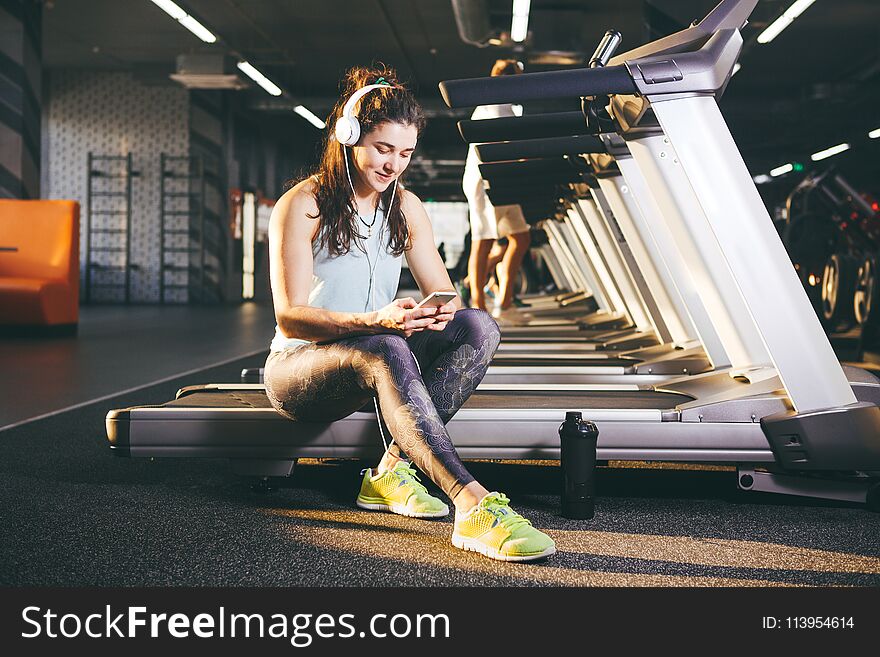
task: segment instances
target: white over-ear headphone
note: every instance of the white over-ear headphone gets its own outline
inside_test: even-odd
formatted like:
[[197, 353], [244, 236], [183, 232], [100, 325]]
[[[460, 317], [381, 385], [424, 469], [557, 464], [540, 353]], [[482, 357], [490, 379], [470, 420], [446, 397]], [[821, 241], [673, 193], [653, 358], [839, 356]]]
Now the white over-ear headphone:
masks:
[[354, 146], [359, 139], [361, 131], [358, 119], [353, 114], [353, 109], [355, 105], [359, 100], [373, 89], [382, 88], [391, 88], [390, 84], [384, 81], [379, 83], [365, 86], [355, 91], [346, 103], [343, 108], [342, 116], [336, 122], [334, 132], [336, 140], [344, 146]]

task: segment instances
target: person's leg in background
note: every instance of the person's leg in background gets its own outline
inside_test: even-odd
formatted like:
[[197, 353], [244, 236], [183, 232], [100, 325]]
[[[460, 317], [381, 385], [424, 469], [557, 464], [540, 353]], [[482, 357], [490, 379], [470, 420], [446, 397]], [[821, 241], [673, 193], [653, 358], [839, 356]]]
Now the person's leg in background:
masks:
[[523, 259], [529, 248], [531, 240], [529, 231], [508, 235], [508, 247], [501, 262], [497, 268], [499, 279], [499, 287], [500, 293], [496, 300], [496, 305], [505, 310], [513, 304], [515, 283], [521, 267]]
[[489, 270], [488, 262], [489, 254], [498, 236], [495, 207], [491, 204], [481, 183], [475, 189], [465, 193], [468, 201], [471, 230], [471, 247], [468, 265], [468, 277], [470, 292], [470, 306], [482, 310], [487, 310], [486, 299], [484, 289], [487, 283]]
[[501, 238], [495, 242], [488, 256], [488, 265], [487, 265], [490, 276], [494, 273], [497, 277], [496, 267], [502, 262], [508, 246], [507, 238]]
[[485, 288], [488, 278], [488, 257], [494, 243], [495, 239], [472, 239], [468, 270], [468, 278], [470, 290], [470, 307], [487, 310]]
[[494, 304], [500, 293], [498, 281], [498, 274], [497, 267], [501, 262], [507, 249], [508, 244], [506, 238], [502, 238], [495, 241], [488, 255], [487, 262], [487, 283], [484, 288]]
[[507, 238], [508, 244], [503, 257], [496, 269], [499, 281], [499, 294], [496, 298], [493, 314], [497, 315], [511, 307], [514, 300], [514, 287], [525, 255], [528, 251], [531, 241], [530, 230], [519, 205], [510, 205], [495, 208], [498, 233]]

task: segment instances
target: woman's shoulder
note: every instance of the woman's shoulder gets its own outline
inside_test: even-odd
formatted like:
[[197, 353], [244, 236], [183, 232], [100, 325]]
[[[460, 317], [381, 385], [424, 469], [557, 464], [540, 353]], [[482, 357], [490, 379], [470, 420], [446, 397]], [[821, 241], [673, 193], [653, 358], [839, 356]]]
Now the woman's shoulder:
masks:
[[419, 197], [408, 189], [402, 188], [401, 191], [401, 207], [405, 214], [409, 210], [413, 210], [422, 207], [422, 203]]
[[280, 231], [278, 235], [283, 235], [292, 230], [295, 236], [300, 234], [313, 240], [319, 229], [319, 212], [317, 202], [315, 198], [316, 181], [311, 177], [300, 182], [288, 190], [276, 201], [270, 220], [270, 230]]
[[403, 190], [401, 197], [401, 209], [406, 218], [407, 227], [410, 235], [414, 235], [424, 232], [424, 226], [430, 226], [430, 221], [425, 208], [422, 202], [418, 196], [409, 190]]
[[318, 207], [315, 194], [317, 187], [317, 182], [313, 175], [297, 183], [283, 194], [276, 203], [276, 206], [280, 205], [288, 212], [305, 212], [310, 215], [316, 215]]

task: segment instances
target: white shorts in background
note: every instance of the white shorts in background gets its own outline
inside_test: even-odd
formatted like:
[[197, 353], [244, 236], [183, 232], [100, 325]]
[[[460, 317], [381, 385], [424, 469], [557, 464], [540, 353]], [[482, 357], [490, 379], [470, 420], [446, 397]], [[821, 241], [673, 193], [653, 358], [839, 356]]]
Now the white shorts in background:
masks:
[[476, 198], [468, 198], [472, 241], [503, 238], [516, 233], [529, 232], [529, 227], [519, 205], [493, 206], [484, 192], [475, 194]]
[[[503, 238], [510, 235], [530, 231], [519, 205], [493, 206], [487, 196], [479, 169], [480, 162], [475, 147], [472, 143], [469, 148], [463, 176], [462, 187], [468, 202], [472, 241]], [[472, 115], [471, 120], [479, 120], [522, 115], [522, 108], [507, 104], [478, 106]]]
[[499, 206], [494, 206], [498, 237], [504, 238], [514, 234], [521, 233], [529, 231], [529, 226], [525, 219], [520, 206], [516, 204], [511, 205]]

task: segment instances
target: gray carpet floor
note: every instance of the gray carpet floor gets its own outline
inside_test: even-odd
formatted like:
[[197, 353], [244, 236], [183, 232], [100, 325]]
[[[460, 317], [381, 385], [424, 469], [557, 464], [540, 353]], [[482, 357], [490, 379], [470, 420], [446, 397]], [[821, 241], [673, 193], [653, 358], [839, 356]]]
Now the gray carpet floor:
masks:
[[430, 521], [360, 510], [354, 504], [360, 468], [370, 464], [348, 461], [300, 461], [292, 477], [268, 494], [258, 494], [222, 460], [117, 458], [109, 452], [102, 422], [108, 409], [167, 401], [185, 384], [236, 380], [241, 367], [261, 365], [260, 357], [238, 361], [0, 432], [0, 585], [194, 586], [570, 586], [880, 586], [880, 516], [857, 506], [737, 492], [733, 471], [621, 466], [599, 468], [596, 517], [590, 521], [568, 521], [558, 513], [558, 464], [552, 463], [471, 462], [471, 470], [487, 487], [507, 492], [516, 508], [555, 538], [560, 552], [545, 561], [529, 564], [503, 564], [451, 547], [452, 518]]

